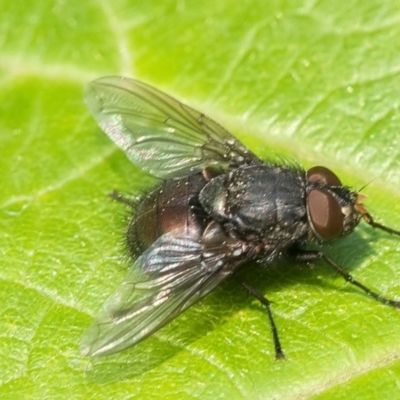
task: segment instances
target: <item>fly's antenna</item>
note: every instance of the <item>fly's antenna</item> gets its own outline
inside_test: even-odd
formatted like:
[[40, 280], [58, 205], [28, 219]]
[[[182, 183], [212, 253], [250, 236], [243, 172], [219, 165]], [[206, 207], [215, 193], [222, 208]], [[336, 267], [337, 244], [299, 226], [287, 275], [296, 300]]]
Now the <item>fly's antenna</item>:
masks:
[[375, 177], [366, 184], [356, 191], [359, 193], [361, 192], [374, 181], [378, 178], [376, 177]]

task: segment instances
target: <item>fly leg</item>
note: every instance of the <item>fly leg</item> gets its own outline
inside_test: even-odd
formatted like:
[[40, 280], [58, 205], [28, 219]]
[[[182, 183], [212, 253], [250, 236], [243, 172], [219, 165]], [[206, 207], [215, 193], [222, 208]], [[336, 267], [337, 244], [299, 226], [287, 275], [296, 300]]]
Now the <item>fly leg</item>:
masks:
[[136, 207], [137, 202], [124, 196], [116, 190], [115, 190], [109, 194], [109, 197], [114, 200], [118, 201], [129, 206], [129, 207], [134, 208]]
[[357, 204], [357, 208], [362, 212], [362, 217], [366, 223], [375, 228], [379, 229], [388, 233], [391, 234], [400, 236], [400, 231], [388, 227], [384, 225], [374, 221], [372, 217], [361, 204]]
[[246, 289], [249, 293], [260, 301], [263, 306], [265, 306], [266, 312], [268, 316], [273, 337], [274, 342], [275, 354], [275, 360], [285, 359], [285, 357], [279, 338], [278, 332], [273, 316], [271, 309], [271, 302], [257, 290], [252, 287], [245, 282], [240, 279], [236, 276], [234, 277], [244, 289]]
[[382, 303], [386, 305], [392, 306], [400, 309], [400, 301], [391, 300], [373, 291], [353, 278], [351, 274], [346, 271], [340, 266], [322, 252], [320, 251], [316, 251], [296, 250], [295, 257], [298, 261], [307, 262], [316, 261], [314, 260], [322, 259], [326, 262], [339, 274], [348, 282], [358, 287], [370, 296]]

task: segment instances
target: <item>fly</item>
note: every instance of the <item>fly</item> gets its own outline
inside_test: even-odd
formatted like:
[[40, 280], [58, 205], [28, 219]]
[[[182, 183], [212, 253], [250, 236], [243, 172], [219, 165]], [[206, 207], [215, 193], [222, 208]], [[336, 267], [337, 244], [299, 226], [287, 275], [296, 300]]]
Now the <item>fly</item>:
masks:
[[[152, 334], [211, 291], [246, 262], [256, 260], [266, 265], [285, 255], [302, 262], [310, 262], [322, 259], [346, 280], [382, 303], [400, 308], [400, 301], [391, 300], [371, 290], [356, 280], [332, 259], [319, 250], [307, 250], [306, 245], [311, 242], [325, 243], [351, 233], [361, 220], [373, 227], [395, 235], [400, 232], [375, 222], [362, 203], [362, 195], [345, 187], [332, 171], [322, 166], [316, 166], [306, 171], [297, 166], [262, 161], [224, 128], [204, 115], [150, 86], [139, 81], [121, 77], [104, 77], [89, 83], [85, 93], [85, 102], [101, 128], [126, 154], [133, 163], [158, 178], [162, 179], [162, 183], [138, 202], [114, 192], [113, 197], [132, 208], [133, 214], [127, 229], [126, 242], [134, 261], [122, 283], [104, 304], [95, 320], [84, 335], [81, 345], [81, 354], [88, 356], [109, 355], [131, 347]], [[266, 309], [272, 331], [276, 360], [284, 356], [268, 298], [233, 274], [243, 288], [258, 299]]]

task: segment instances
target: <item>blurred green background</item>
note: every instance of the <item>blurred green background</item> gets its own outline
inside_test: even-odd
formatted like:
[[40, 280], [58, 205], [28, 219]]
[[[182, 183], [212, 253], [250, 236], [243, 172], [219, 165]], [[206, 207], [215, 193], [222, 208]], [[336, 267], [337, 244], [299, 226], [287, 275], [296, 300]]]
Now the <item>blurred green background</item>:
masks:
[[[400, 315], [396, 310], [380, 305], [336, 277], [333, 271], [321, 263], [312, 268], [287, 262], [264, 269], [255, 264], [242, 274], [274, 302], [273, 310], [288, 360], [275, 363], [269, 325], [261, 306], [229, 280], [202, 301], [152, 337], [126, 352], [100, 359], [87, 359], [77, 354], [80, 338], [101, 305], [122, 279], [128, 266], [122, 250], [126, 211], [106, 197], [112, 189], [138, 194], [155, 181], [132, 165], [95, 124], [82, 102], [82, 89], [88, 81], [104, 75], [125, 75], [147, 81], [218, 120], [261, 157], [279, 153], [308, 167], [319, 163], [334, 169], [344, 182], [356, 189], [364, 186], [370, 212], [381, 222], [400, 228], [400, 114], [399, 107], [400, 65], [400, 4], [399, 0], [297, 1], [150, 1], [44, 1], [0, 0], [0, 188], [0, 255], [0, 398], [71, 399], [83, 398], [111, 399], [149, 398], [176, 399], [285, 399], [400, 398]], [[353, 235], [327, 248], [326, 252], [364, 283], [387, 296], [400, 299], [400, 243], [397, 239], [363, 226]]]

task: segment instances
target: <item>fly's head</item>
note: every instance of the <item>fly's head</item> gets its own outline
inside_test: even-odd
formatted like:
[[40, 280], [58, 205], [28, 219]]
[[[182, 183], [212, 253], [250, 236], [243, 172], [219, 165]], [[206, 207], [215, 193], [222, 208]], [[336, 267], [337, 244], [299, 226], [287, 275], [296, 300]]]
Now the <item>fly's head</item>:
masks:
[[343, 186], [339, 178], [330, 170], [321, 166], [317, 166], [310, 169], [306, 172], [307, 184], [307, 212], [308, 220], [312, 235], [321, 241], [331, 241], [336, 239], [341, 236], [351, 233], [358, 224], [366, 211], [360, 202], [362, 196], [356, 192], [352, 191], [347, 187]]

